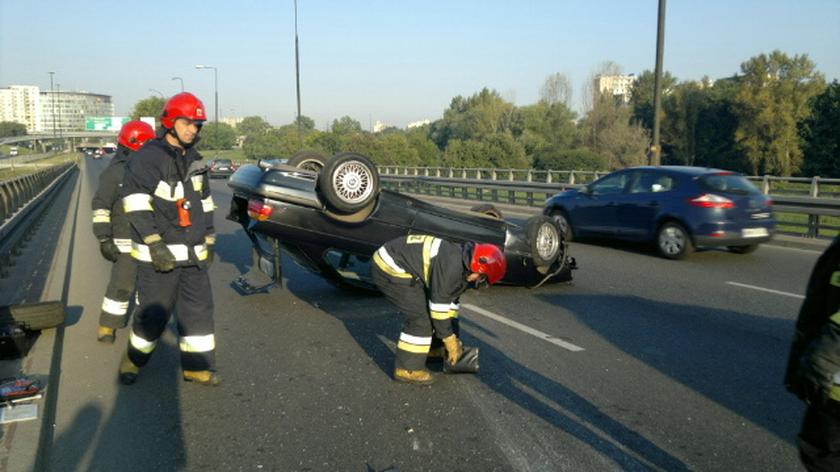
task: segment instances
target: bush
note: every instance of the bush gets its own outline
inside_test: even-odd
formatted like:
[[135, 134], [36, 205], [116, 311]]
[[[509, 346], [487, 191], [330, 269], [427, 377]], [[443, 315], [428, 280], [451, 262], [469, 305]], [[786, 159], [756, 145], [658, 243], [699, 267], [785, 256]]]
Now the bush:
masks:
[[606, 158], [586, 148], [559, 150], [546, 149], [538, 152], [535, 156], [533, 164], [534, 168], [540, 170], [570, 170], [601, 171], [607, 169], [608, 165]]

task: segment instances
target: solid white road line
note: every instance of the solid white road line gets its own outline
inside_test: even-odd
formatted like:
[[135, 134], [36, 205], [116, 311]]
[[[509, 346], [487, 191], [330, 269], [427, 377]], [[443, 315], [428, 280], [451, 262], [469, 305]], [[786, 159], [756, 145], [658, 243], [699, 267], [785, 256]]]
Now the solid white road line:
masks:
[[471, 304], [462, 304], [461, 307], [509, 326], [526, 333], [546, 341], [573, 352], [583, 351], [584, 348], [562, 340], [540, 331], [486, 310]]
[[770, 289], [751, 285], [745, 284], [729, 281], [727, 281], [726, 284], [761, 291], [767, 292], [790, 297], [800, 299], [806, 298], [802, 295]]

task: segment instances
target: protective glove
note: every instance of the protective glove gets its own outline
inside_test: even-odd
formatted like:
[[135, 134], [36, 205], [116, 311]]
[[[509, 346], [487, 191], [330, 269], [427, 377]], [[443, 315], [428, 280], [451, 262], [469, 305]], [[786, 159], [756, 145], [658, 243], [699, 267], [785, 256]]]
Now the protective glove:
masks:
[[446, 348], [447, 357], [447, 361], [452, 365], [456, 364], [461, 357], [463, 353], [463, 347], [462, 343], [455, 334], [454, 334], [442, 339], [442, 340]]
[[100, 240], [100, 251], [103, 257], [107, 260], [112, 262], [116, 262], [117, 258], [120, 253], [118, 248], [111, 238]]
[[163, 241], [160, 240], [148, 245], [154, 269], [159, 272], [168, 272], [174, 270], [176, 261], [174, 256]]
[[208, 267], [213, 264], [215, 253], [215, 234], [211, 235], [205, 236], [205, 242], [207, 250], [207, 257], [206, 262]]

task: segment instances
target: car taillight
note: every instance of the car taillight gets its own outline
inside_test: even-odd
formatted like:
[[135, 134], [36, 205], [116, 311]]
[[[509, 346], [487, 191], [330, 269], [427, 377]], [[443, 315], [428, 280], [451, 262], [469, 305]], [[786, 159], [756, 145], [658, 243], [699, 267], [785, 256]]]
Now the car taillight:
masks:
[[706, 208], [717, 208], [722, 209], [735, 208], [734, 202], [728, 198], [712, 194], [705, 194], [689, 200], [689, 204], [694, 206]]
[[248, 216], [258, 221], [264, 221], [268, 220], [271, 215], [273, 210], [271, 206], [264, 203], [264, 202], [257, 200], [249, 200], [248, 207]]

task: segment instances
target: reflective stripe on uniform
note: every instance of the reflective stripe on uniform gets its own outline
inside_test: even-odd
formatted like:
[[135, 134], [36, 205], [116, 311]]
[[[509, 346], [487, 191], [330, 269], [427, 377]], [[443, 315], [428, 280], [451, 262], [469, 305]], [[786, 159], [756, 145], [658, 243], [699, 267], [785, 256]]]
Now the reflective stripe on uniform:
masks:
[[837, 271], [832, 273], [832, 275], [830, 279], [830, 283], [831, 285], [840, 287], [840, 271]]
[[131, 239], [120, 239], [114, 238], [113, 241], [117, 247], [120, 253], [127, 253], [125, 254], [131, 253], [132, 243]]
[[98, 209], [94, 210], [93, 209], [92, 223], [110, 223], [111, 219], [110, 216], [111, 212], [107, 209]]
[[174, 202], [184, 198], [184, 188], [181, 182], [177, 182], [173, 192], [172, 187], [167, 183], [160, 180], [154, 192], [154, 195], [165, 200]]
[[126, 213], [137, 211], [153, 211], [153, 208], [151, 204], [152, 196], [144, 193], [136, 193], [134, 194], [130, 194], [123, 198], [123, 206]]
[[432, 336], [426, 337], [415, 336], [402, 332], [398, 342], [397, 349], [413, 353], [421, 353], [423, 354], [428, 353], [432, 340]]
[[[134, 259], [145, 262], [150, 262], [152, 261], [149, 249], [147, 245], [132, 241], [132, 245], [131, 254]], [[184, 244], [168, 244], [167, 247], [173, 255], [176, 261], [186, 261], [190, 260], [189, 255], [189, 247]], [[198, 260], [201, 261], [207, 259], [207, 249], [206, 244], [193, 245], [193, 250]]]
[[201, 193], [203, 189], [203, 182], [204, 178], [203, 175], [196, 175], [191, 177], [192, 184], [194, 189], [197, 193]]
[[452, 318], [458, 318], [459, 314], [460, 304], [455, 302], [450, 303], [449, 312], [449, 317]]
[[148, 341], [144, 339], [135, 333], [132, 328], [130, 333], [129, 342], [130, 346], [144, 354], [148, 354], [152, 352], [156, 347], [157, 341]]
[[214, 202], [212, 196], [208, 196], [207, 198], [201, 200], [204, 213], [209, 212], [210, 212], [214, 211], [215, 207]]
[[428, 284], [430, 280], [431, 261], [437, 254], [442, 240], [431, 236], [426, 236], [423, 243], [422, 255], [423, 265], [424, 281]]
[[185, 336], [180, 338], [179, 347], [182, 352], [188, 352], [197, 353], [213, 351], [215, 348], [215, 341], [213, 333], [208, 335], [198, 336]]
[[373, 258], [378, 267], [391, 276], [401, 278], [412, 278], [412, 275], [400, 267], [392, 258], [384, 247], [380, 247], [374, 254]]
[[840, 325], [840, 311], [830, 317], [830, 320], [834, 323]]
[[119, 301], [104, 297], [101, 308], [103, 312], [113, 315], [121, 316], [126, 314], [129, 303], [128, 301]]

